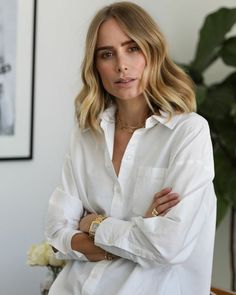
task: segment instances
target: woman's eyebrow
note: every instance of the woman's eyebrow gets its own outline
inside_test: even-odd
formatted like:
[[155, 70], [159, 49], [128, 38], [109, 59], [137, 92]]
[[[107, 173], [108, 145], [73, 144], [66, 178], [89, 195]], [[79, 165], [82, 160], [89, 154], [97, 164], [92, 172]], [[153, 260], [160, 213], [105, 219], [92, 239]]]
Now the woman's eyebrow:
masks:
[[[115, 48], [112, 46], [103, 46], [101, 47], [96, 48], [96, 52], [103, 50], [111, 50]], [[121, 43], [121, 45], [122, 47], [129, 44], [134, 43], [136, 42], [132, 40], [128, 40]]]

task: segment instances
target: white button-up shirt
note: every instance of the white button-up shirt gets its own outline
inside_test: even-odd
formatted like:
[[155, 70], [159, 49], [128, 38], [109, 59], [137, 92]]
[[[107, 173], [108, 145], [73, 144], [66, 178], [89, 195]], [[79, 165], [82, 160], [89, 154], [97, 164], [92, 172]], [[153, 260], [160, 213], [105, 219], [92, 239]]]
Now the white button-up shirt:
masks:
[[[129, 142], [122, 160], [118, 178], [112, 165], [112, 158], [115, 124], [113, 106], [104, 112], [101, 123], [104, 135], [98, 138], [88, 129], [82, 131], [76, 126], [72, 133], [70, 147], [65, 160], [62, 177], [62, 184], [55, 190], [50, 199], [46, 235], [49, 243], [59, 250], [57, 257], [69, 259], [69, 263], [64, 268], [51, 288], [49, 295], [125, 295], [134, 294], [146, 295], [150, 294], [161, 295], [209, 295], [210, 289], [216, 214], [216, 200], [212, 182], [214, 175], [213, 155], [208, 124], [205, 119], [195, 113], [177, 115], [167, 122], [165, 115], [148, 117], [144, 128], [135, 131]], [[83, 254], [71, 249], [71, 239], [74, 234], [79, 233], [77, 229], [79, 221], [83, 215], [84, 210], [110, 216], [101, 223], [96, 232], [95, 239], [96, 245], [122, 258], [111, 261], [90, 262]], [[142, 218], [153, 200], [154, 194], [166, 187], [170, 187], [181, 196], [181, 201], [164, 216]]]

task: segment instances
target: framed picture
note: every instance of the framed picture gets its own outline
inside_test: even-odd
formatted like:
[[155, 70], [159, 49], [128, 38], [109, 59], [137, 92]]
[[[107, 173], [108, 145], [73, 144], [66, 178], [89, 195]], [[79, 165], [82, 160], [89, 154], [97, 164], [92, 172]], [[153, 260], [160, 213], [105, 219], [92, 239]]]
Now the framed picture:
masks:
[[36, 0], [0, 0], [0, 160], [21, 160], [32, 159], [33, 149], [33, 117], [34, 95], [35, 52], [36, 28]]

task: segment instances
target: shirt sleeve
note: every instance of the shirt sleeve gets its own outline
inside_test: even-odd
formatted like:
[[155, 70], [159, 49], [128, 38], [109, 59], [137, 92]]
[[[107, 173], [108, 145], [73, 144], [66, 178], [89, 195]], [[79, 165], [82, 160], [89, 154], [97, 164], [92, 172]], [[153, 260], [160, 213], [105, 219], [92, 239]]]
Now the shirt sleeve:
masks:
[[181, 201], [164, 216], [159, 216], [150, 218], [134, 217], [129, 221], [120, 220], [112, 217], [109, 217], [100, 224], [96, 232], [95, 239], [95, 244], [108, 251], [119, 256], [133, 261], [147, 267], [157, 264], [171, 264], [182, 263], [189, 257], [195, 246], [202, 228], [207, 219], [214, 219], [216, 206], [214, 190], [212, 182], [214, 177], [213, 155], [209, 129], [206, 121], [202, 119], [185, 128], [173, 143], [173, 146], [163, 187], [172, 187], [173, 191], [179, 193]]
[[67, 260], [71, 259], [76, 260], [88, 261], [85, 255], [77, 251], [72, 250], [71, 245], [71, 239], [76, 233], [80, 233], [82, 231], [77, 230], [79, 222], [83, 214], [83, 206], [78, 194], [72, 166], [71, 163], [71, 159], [69, 155], [66, 155], [63, 169], [62, 174], [62, 184], [56, 188], [51, 197], [49, 201], [49, 205], [47, 217], [45, 234], [47, 239], [48, 243], [57, 249], [56, 257], [59, 259], [63, 259]]

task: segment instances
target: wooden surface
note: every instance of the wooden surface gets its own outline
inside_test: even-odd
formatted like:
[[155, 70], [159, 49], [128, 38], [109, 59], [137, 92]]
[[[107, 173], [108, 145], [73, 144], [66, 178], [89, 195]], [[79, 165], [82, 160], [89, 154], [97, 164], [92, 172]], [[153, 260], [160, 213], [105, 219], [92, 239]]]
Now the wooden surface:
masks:
[[222, 289], [214, 288], [212, 286], [211, 291], [213, 292], [217, 295], [236, 295], [236, 292], [228, 291]]

